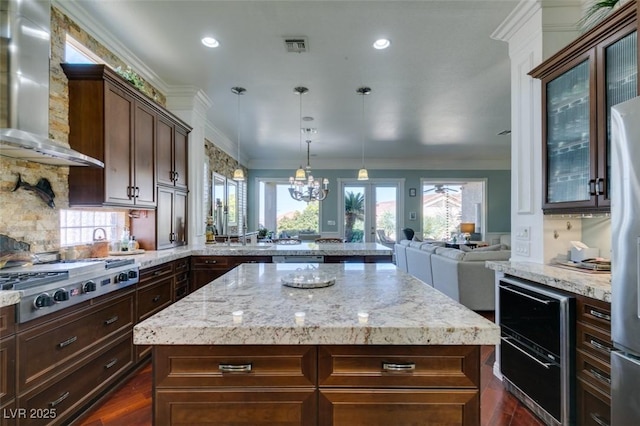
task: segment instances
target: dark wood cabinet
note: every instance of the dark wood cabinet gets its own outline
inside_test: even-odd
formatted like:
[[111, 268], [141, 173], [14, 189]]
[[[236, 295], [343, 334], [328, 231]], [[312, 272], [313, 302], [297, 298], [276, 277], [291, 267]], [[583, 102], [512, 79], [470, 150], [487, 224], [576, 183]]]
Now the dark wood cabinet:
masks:
[[577, 402], [576, 402], [578, 425], [596, 425], [601, 426], [611, 424], [611, 371], [610, 356], [613, 346], [611, 339], [611, 307], [609, 303], [577, 295], [576, 300], [577, 313], [576, 318], [576, 387]]
[[157, 143], [157, 183], [162, 185], [173, 186], [184, 189], [187, 189], [187, 161], [188, 139], [188, 132], [185, 128], [162, 116], [158, 116]]
[[543, 209], [545, 213], [563, 212], [608, 211], [610, 207], [610, 107], [638, 95], [638, 55], [636, 9], [636, 2], [628, 2], [603, 22], [583, 35], [529, 73], [542, 81], [542, 113]]
[[158, 200], [156, 228], [156, 245], [157, 249], [162, 249], [185, 245], [187, 244], [187, 193], [179, 190], [158, 186]]
[[[478, 346], [380, 346], [376, 345], [332, 346], [316, 345], [206, 346], [165, 346], [154, 347], [154, 424], [163, 425], [209, 422], [218, 423], [304, 425], [367, 425], [415, 424], [418, 419], [425, 419], [434, 424], [476, 425], [480, 423], [480, 351]], [[397, 366], [416, 367], [403, 369]]]
[[231, 270], [242, 263], [272, 263], [272, 256], [192, 256], [190, 273], [191, 283], [191, 292], [195, 291]]
[[16, 424], [16, 418], [10, 414], [15, 412], [15, 400], [16, 395], [15, 380], [16, 356], [15, 337], [15, 305], [0, 308], [0, 426], [7, 426]]

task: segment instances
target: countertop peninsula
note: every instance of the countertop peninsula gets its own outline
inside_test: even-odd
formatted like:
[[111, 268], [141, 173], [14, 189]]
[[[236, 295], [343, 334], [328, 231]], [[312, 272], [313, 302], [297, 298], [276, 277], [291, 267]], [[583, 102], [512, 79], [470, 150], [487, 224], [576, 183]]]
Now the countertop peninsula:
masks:
[[[146, 345], [297, 345], [301, 344], [392, 345], [491, 345], [499, 343], [499, 329], [496, 325], [390, 264], [314, 264], [313, 271], [335, 279], [335, 284], [329, 287], [314, 289], [301, 289], [282, 286], [281, 279], [295, 272], [310, 274], [310, 264], [243, 264], [134, 327], [134, 343]], [[296, 312], [304, 312], [304, 323], [296, 322]], [[242, 311], [241, 320], [235, 319], [232, 313]], [[369, 314], [365, 323], [359, 313]]]
[[610, 303], [611, 301], [611, 274], [592, 273], [570, 270], [556, 266], [529, 262], [497, 261], [486, 261], [487, 267], [498, 272], [537, 282], [551, 287]]

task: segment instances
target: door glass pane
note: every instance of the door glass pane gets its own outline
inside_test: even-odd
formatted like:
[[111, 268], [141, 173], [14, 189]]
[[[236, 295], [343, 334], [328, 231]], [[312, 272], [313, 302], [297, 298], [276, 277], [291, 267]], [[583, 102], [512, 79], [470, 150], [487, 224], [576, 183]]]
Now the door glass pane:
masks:
[[589, 62], [585, 61], [548, 83], [546, 87], [547, 93], [547, 179], [548, 183], [547, 192], [547, 200], [551, 202], [588, 201], [590, 197], [588, 184], [590, 174], [589, 94]]
[[344, 188], [344, 204], [345, 208], [344, 221], [344, 234], [345, 242], [364, 242], [365, 208], [365, 188], [362, 186], [356, 186], [346, 185]]
[[633, 32], [610, 46], [606, 50], [606, 93], [607, 131], [607, 194], [610, 194], [610, 176], [611, 162], [610, 143], [611, 127], [610, 112], [612, 106], [630, 99], [636, 96], [637, 86], [637, 32]]
[[259, 210], [258, 217], [259, 223], [258, 228], [266, 230], [267, 234], [277, 238], [298, 237], [305, 239], [316, 239], [319, 235], [319, 211], [320, 205], [318, 201], [308, 203], [292, 199], [289, 193], [289, 184], [276, 182], [260, 182], [259, 189]]
[[423, 186], [423, 223], [422, 227], [423, 231], [423, 239], [430, 239], [446, 241], [450, 241], [455, 234], [459, 233], [459, 225], [461, 221], [461, 188], [460, 184], [434, 184], [425, 182]]
[[389, 244], [396, 240], [397, 218], [397, 189], [395, 186], [391, 187], [385, 187], [377, 186], [375, 189], [375, 213], [376, 233], [371, 241], [376, 241], [383, 244], [387, 243]]

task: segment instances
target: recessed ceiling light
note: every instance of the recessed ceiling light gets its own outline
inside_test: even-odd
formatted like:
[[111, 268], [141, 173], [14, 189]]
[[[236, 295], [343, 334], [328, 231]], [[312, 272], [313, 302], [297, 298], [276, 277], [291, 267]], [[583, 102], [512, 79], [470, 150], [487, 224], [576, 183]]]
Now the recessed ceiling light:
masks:
[[219, 42], [214, 38], [210, 37], [203, 37], [201, 41], [204, 46], [211, 48], [215, 48], [219, 46]]
[[379, 50], [381, 49], [385, 49], [389, 47], [391, 43], [390, 40], [386, 39], [379, 39], [375, 41], [373, 45], [374, 48]]

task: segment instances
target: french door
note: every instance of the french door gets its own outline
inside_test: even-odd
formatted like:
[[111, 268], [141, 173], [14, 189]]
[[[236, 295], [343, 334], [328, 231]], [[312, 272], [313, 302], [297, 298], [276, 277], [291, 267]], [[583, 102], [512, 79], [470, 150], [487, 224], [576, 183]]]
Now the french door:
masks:
[[370, 180], [365, 182], [354, 180], [344, 180], [339, 183], [343, 195], [339, 203], [339, 208], [343, 215], [340, 231], [346, 242], [384, 242], [395, 241], [399, 232], [403, 201], [399, 199], [402, 193], [403, 180]]

